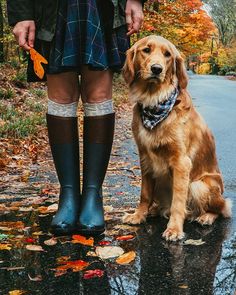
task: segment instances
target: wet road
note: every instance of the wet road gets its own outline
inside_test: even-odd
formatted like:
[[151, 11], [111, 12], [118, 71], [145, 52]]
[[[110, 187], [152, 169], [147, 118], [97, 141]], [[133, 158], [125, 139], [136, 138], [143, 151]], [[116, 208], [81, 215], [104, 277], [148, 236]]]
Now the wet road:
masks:
[[[131, 112], [125, 108], [118, 117], [117, 124], [117, 133], [123, 136], [116, 138], [109, 170], [104, 189], [107, 226], [106, 240], [111, 241], [112, 245], [119, 245], [126, 251], [136, 251], [136, 260], [128, 265], [117, 265], [113, 259], [103, 261], [95, 257], [88, 257], [87, 252], [92, 248], [71, 243], [67, 238], [58, 239], [57, 246], [46, 246], [43, 242], [51, 237], [48, 234], [48, 227], [52, 214], [41, 214], [35, 206], [33, 211], [11, 212], [1, 217], [1, 221], [23, 221], [26, 227], [23, 231], [14, 231], [9, 234], [9, 243], [15, 243], [10, 251], [0, 251], [1, 256], [0, 263], [1, 294], [7, 294], [11, 290], [23, 290], [30, 294], [65, 294], [104, 295], [108, 294], [121, 295], [196, 295], [200, 294], [209, 295], [234, 295], [236, 283], [236, 157], [235, 149], [236, 137], [235, 127], [236, 123], [236, 83], [220, 77], [204, 76], [191, 76], [189, 89], [193, 97], [195, 104], [212, 129], [216, 139], [218, 157], [225, 182], [225, 196], [231, 198], [235, 203], [232, 220], [218, 220], [212, 227], [203, 227], [194, 223], [185, 223], [186, 239], [202, 239], [205, 243], [199, 246], [187, 245], [182, 242], [174, 243], [167, 243], [160, 237], [165, 228], [167, 221], [161, 218], [150, 219], [147, 223], [139, 227], [123, 226], [120, 221], [124, 211], [130, 210], [136, 207], [139, 198], [140, 184], [140, 173], [138, 167], [138, 155], [132, 139], [130, 128]], [[100, 269], [105, 270], [104, 277], [85, 280], [82, 272], [72, 272], [56, 277], [53, 270], [57, 264], [56, 259], [70, 256], [70, 260], [80, 259], [91, 262], [89, 269]], [[30, 208], [30, 197], [37, 196], [37, 190], [39, 178], [44, 181], [43, 177], [55, 182], [55, 176], [40, 170], [35, 179], [32, 176], [30, 189], [21, 191], [10, 201], [18, 201], [29, 197], [28, 205]], [[35, 252], [26, 250], [24, 238], [34, 236], [36, 243], [44, 247], [45, 252]], [[131, 233], [135, 236], [134, 240], [117, 242], [114, 237]], [[47, 206], [55, 202], [55, 195], [49, 195], [45, 202]], [[9, 189], [5, 194], [11, 195]]]

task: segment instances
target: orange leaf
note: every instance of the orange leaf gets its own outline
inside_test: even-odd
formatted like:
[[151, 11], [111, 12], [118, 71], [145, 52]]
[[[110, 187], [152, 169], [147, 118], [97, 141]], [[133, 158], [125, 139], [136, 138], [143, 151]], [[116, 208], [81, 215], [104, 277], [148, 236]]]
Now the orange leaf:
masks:
[[37, 76], [41, 79], [43, 78], [44, 74], [44, 69], [41, 63], [48, 64], [47, 60], [40, 54], [34, 49], [32, 47], [30, 50], [30, 56], [33, 62], [34, 66], [34, 71]]
[[129, 240], [134, 238], [134, 236], [132, 235], [123, 235], [125, 236], [120, 236], [115, 239], [119, 241], [124, 241]]
[[89, 263], [82, 260], [77, 260], [73, 261], [68, 261], [62, 262], [61, 261], [62, 265], [60, 265], [54, 269], [56, 271], [55, 276], [59, 276], [65, 274], [68, 269], [72, 270], [73, 272], [77, 272], [82, 270], [88, 266], [89, 264]]
[[116, 263], [124, 265], [122, 264], [128, 264], [135, 259], [136, 255], [137, 254], [133, 251], [129, 251], [131, 252], [128, 252], [122, 255], [116, 259]]
[[72, 238], [72, 240], [73, 238], [72, 243], [76, 243], [75, 244], [77, 243], [88, 246], [93, 246], [94, 244], [94, 238], [92, 237], [88, 238], [88, 239], [85, 237], [81, 235], [73, 235]]

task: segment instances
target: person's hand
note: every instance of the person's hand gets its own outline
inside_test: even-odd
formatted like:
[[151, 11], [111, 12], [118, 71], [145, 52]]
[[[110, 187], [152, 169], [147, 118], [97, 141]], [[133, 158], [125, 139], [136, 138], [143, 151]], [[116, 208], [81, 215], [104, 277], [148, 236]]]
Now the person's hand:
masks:
[[30, 48], [34, 47], [35, 33], [35, 22], [32, 20], [25, 20], [27, 21], [22, 21], [17, 23], [14, 28], [13, 30], [13, 34], [14, 34], [17, 41], [20, 47], [29, 52]]
[[128, 27], [128, 31], [127, 35], [129, 36], [133, 34], [138, 32], [142, 24], [144, 16], [143, 14], [143, 10], [141, 0], [127, 0], [126, 7], [126, 12], [125, 10], [126, 16], [126, 22]]

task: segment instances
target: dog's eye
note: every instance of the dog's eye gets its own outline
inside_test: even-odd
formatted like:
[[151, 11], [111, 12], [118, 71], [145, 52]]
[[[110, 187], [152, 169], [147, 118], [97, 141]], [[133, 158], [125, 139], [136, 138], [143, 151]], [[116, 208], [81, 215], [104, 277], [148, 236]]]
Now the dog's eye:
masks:
[[151, 50], [150, 47], [147, 47], [143, 49], [143, 52], [148, 53], [150, 53]]
[[170, 57], [171, 55], [169, 51], [167, 51], [164, 53], [165, 57]]

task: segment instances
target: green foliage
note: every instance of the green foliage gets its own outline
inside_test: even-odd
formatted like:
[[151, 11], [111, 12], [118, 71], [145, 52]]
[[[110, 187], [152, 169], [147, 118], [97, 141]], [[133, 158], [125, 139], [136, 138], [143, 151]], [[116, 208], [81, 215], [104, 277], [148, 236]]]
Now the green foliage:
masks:
[[34, 88], [30, 89], [30, 92], [34, 95], [40, 98], [44, 97], [46, 93], [45, 94], [45, 90], [38, 88]]
[[30, 135], [34, 135], [37, 134], [38, 126], [41, 125], [45, 125], [45, 117], [44, 115], [39, 113], [35, 113], [27, 115], [23, 112], [21, 112], [17, 110], [10, 106], [0, 105], [0, 117], [1, 121], [6, 123], [0, 125], [0, 137], [10, 138], [8, 137], [21, 138], [26, 137]]
[[9, 88], [5, 89], [0, 89], [0, 99], [10, 99], [14, 97], [15, 96], [15, 92], [12, 88]]
[[27, 80], [27, 76], [26, 71], [25, 69], [21, 69], [21, 71], [20, 69], [14, 77], [13, 77], [12, 81], [17, 82], [26, 82]]

